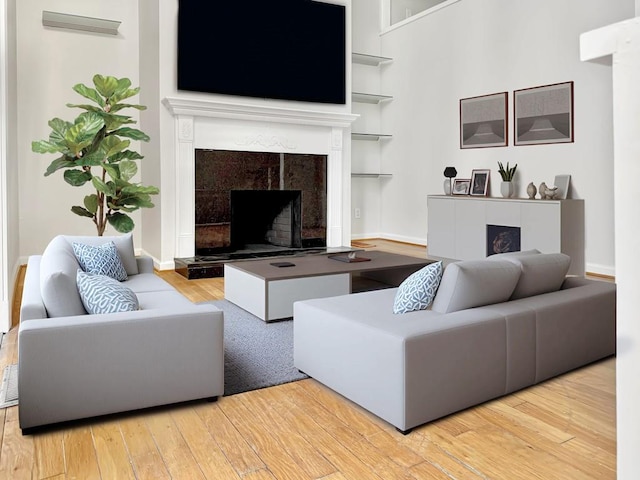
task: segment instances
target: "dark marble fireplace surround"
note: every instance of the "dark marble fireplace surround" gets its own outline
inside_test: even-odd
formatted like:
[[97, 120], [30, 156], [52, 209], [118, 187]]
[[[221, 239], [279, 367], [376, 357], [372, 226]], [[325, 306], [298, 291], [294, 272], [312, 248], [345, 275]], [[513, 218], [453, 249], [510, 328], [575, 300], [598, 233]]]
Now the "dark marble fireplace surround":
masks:
[[307, 253], [322, 253], [326, 252], [327, 212], [327, 157], [322, 155], [195, 149], [195, 258], [176, 259], [176, 270], [189, 278], [201, 278], [223, 275], [223, 265], [226, 261], [269, 256], [285, 256]]

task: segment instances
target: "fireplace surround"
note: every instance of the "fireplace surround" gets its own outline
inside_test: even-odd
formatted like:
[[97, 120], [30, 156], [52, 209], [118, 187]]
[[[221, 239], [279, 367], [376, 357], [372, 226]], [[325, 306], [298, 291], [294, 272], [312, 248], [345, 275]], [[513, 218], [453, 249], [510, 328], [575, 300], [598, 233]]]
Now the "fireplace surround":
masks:
[[174, 190], [165, 188], [162, 193], [165, 197], [163, 201], [175, 211], [175, 224], [168, 223], [163, 232], [173, 238], [174, 259], [195, 257], [196, 249], [195, 186], [195, 158], [197, 149], [312, 155], [326, 156], [326, 248], [339, 248], [350, 244], [351, 231], [350, 218], [350, 178], [351, 172], [350, 139], [351, 125], [358, 115], [346, 113], [346, 109], [309, 110], [302, 108], [303, 103], [288, 107], [216, 101], [201, 98], [167, 97], [162, 101], [174, 124], [175, 163], [167, 166], [167, 178], [174, 178]]

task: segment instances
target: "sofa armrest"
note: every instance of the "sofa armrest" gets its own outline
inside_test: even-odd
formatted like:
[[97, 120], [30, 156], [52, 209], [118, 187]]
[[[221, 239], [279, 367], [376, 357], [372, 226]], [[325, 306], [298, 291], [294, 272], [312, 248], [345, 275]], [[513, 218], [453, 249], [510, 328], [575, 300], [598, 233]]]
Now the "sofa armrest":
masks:
[[154, 309], [103, 315], [91, 315], [33, 320], [19, 326], [19, 363], [20, 427], [24, 428], [99, 415], [222, 395], [224, 390], [223, 312], [211, 305], [190, 305], [177, 309]]
[[147, 273], [154, 273], [154, 268], [153, 259], [149, 256], [143, 256], [145, 255], [136, 257], [136, 260], [138, 268], [138, 274]]
[[24, 281], [20, 311], [20, 323], [24, 322], [28, 320], [37, 319], [42, 319], [47, 318], [47, 314], [40, 291], [40, 265], [41, 255], [34, 255], [29, 257], [26, 271]]

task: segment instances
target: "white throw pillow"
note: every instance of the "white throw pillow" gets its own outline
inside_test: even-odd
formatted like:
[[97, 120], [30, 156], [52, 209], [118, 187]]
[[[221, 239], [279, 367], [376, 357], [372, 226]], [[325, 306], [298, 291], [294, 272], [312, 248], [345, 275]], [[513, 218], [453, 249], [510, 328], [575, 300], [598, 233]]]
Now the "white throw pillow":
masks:
[[[75, 236], [65, 235], [64, 238], [70, 245], [74, 242], [95, 246], [98, 246], [108, 242], [113, 242], [116, 246], [118, 253], [128, 275], [135, 275], [139, 273], [134, 249], [132, 233], [122, 235], [106, 236]], [[75, 279], [75, 271], [74, 273], [74, 281]]]
[[400, 285], [396, 294], [393, 307], [393, 313], [398, 314], [427, 309], [431, 304], [436, 295], [442, 277], [443, 271], [442, 261], [439, 261], [428, 265], [406, 278]]
[[85, 309], [89, 314], [106, 314], [119, 312], [134, 311], [139, 309], [139, 305], [137, 297], [133, 291], [113, 278], [105, 275], [91, 274], [78, 270], [77, 273], [77, 287]]
[[121, 281], [127, 280], [127, 273], [124, 267], [114, 242], [110, 241], [109, 242], [96, 246], [78, 243], [76, 242], [72, 243], [73, 250], [82, 269], [88, 273], [102, 275], [106, 275], [116, 280]]

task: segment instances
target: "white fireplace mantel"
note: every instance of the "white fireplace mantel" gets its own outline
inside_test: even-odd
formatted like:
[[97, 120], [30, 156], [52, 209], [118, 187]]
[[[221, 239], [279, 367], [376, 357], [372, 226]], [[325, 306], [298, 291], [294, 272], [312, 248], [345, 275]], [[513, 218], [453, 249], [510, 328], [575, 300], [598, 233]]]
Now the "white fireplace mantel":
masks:
[[195, 250], [195, 148], [207, 149], [260, 151], [327, 155], [327, 247], [338, 247], [348, 244], [351, 235], [350, 222], [350, 125], [359, 115], [332, 111], [321, 111], [274, 106], [216, 101], [205, 99], [166, 97], [162, 102], [175, 120], [175, 163], [167, 178], [175, 177], [175, 193], [171, 203], [175, 205], [175, 258], [194, 257]]
[[162, 102], [174, 116], [180, 115], [247, 120], [248, 121], [265, 121], [282, 123], [343, 128], [349, 128], [359, 115], [345, 113], [299, 109], [216, 101], [197, 99], [191, 99], [172, 97], [166, 97]]

